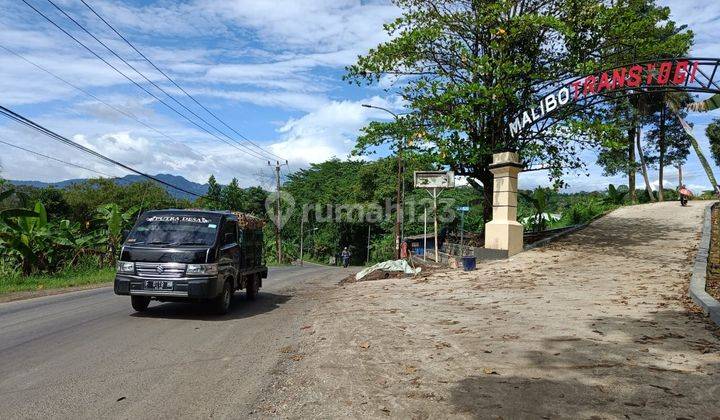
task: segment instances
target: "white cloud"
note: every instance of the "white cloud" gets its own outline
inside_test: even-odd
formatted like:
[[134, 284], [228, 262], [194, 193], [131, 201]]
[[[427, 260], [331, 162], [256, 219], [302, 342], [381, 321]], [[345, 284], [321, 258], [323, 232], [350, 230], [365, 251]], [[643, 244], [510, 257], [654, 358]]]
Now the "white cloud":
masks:
[[[338, 74], [360, 54], [386, 37], [380, 26], [399, 12], [391, 3], [355, 1], [240, 1], [194, 0], [176, 3], [161, 1], [143, 5], [100, 0], [90, 3], [155, 62], [217, 113], [234, 116], [246, 135], [244, 124], [254, 126], [259, 135], [251, 135], [255, 142], [297, 159], [300, 165], [326, 157], [347, 155], [359, 130], [373, 114], [361, 109], [358, 103], [341, 100], [345, 93], [338, 90]], [[84, 95], [9, 53], [0, 53], [0, 91], [4, 92], [2, 102], [56, 131], [124, 163], [150, 173], [173, 172], [202, 183], [212, 172], [224, 183], [237, 174], [247, 186], [267, 177], [262, 162], [207, 135], [168, 111], [21, 3], [11, 0], [0, 0], [0, 7], [8, 12], [0, 16], [0, 42], [53, 72], [176, 139], [170, 140]], [[48, 180], [88, 176], [87, 171], [49, 162], [39, 162], [37, 157], [15, 150], [2, 153], [3, 176], [10, 178]], [[115, 175], [124, 172], [3, 120], [0, 124], [0, 134], [12, 142]], [[154, 81], [170, 89], [169, 84], [77, 1], [59, 0], [59, 4]], [[136, 80], [142, 80], [46, 4], [34, 4]], [[234, 110], [238, 103], [249, 105]], [[274, 132], [280, 120], [283, 128]], [[169, 91], [182, 97], [174, 87]]]
[[692, 49], [692, 55], [700, 57], [720, 57], [720, 42], [715, 35], [720, 14], [720, 3], [714, 0], [695, 0], [691, 1], [683, 0], [660, 0], [657, 2], [661, 5], [670, 7], [671, 13], [671, 18], [678, 23], [687, 25], [695, 34], [695, 44]]
[[[360, 129], [372, 119], [389, 119], [383, 111], [363, 109], [356, 95], [340, 89], [346, 84], [338, 79], [344, 67], [387, 37], [380, 26], [398, 15], [398, 8], [384, 1], [338, 0], [191, 0], [180, 2], [157, 1], [140, 7], [135, 3], [98, 0], [91, 3], [146, 54], [201, 100], [224, 115], [237, 115], [242, 133], [246, 124], [262, 126], [251, 139], [290, 160], [293, 168], [330, 158], [348, 156]], [[3, 105], [22, 106], [21, 110], [51, 128], [149, 173], [172, 172], [203, 183], [212, 172], [224, 183], [237, 175], [244, 186], [273, 178], [263, 161], [250, 157], [200, 131], [163, 108], [18, 1], [0, 0], [0, 5], [7, 13], [0, 14], [0, 43], [17, 50], [65, 78], [151, 124], [178, 141], [169, 140], [91, 100], [7, 53], [0, 53], [0, 88]], [[687, 1], [659, 0], [672, 7], [674, 20], [689, 24], [696, 34], [695, 55], [719, 56], [720, 46], [714, 36], [720, 5], [714, 0]], [[3, 175], [12, 178], [51, 180], [91, 175], [82, 170], [42, 160], [23, 152], [2, 150]], [[124, 173], [29, 131], [7, 130], [0, 125], [0, 136], [35, 149], [112, 174]], [[91, 29], [156, 81], [162, 79], [76, 1], [61, 0], [61, 4]], [[604, 189], [608, 183], [625, 184], [625, 177], [604, 177], [594, 164], [594, 153], [585, 155], [591, 176], [569, 176], [570, 191]], [[693, 152], [686, 168], [686, 183], [710, 188]], [[522, 173], [519, 181], [524, 189], [549, 184], [545, 172]], [[712, 116], [692, 116], [703, 150], [709, 150], [703, 129]], [[404, 104], [375, 97], [367, 101], [399, 111]], [[380, 89], [405, 82], [389, 76], [378, 83]], [[675, 182], [668, 168], [666, 185]], [[642, 188], [642, 177], [638, 176], [638, 188]]]
[[[206, 145], [201, 152], [185, 144], [172, 144], [156, 139], [133, 135], [125, 131], [95, 136], [80, 134], [72, 136], [73, 141], [91, 149], [101, 151], [105, 155], [143, 172], [154, 174], [161, 173], [180, 174], [193, 181], [201, 183], [206, 182], [209, 174], [214, 173], [220, 182], [229, 182], [232, 177], [238, 177], [243, 186], [257, 185], [257, 176], [262, 162], [249, 159], [245, 153], [226, 145]], [[12, 174], [12, 179], [50, 181], [65, 179], [94, 177], [99, 175], [82, 169], [47, 160], [16, 149], [3, 146], [3, 153], [0, 160], [4, 174]], [[37, 134], [24, 130], [3, 131], [0, 135], [0, 139], [14, 143], [11, 139], [19, 133], [32, 141], [24, 147], [38, 152], [48, 154], [58, 159], [81, 165], [112, 176], [123, 176], [130, 173], [123, 169]]]
[[359, 101], [334, 101], [298, 119], [290, 119], [278, 130], [282, 137], [280, 141], [271, 145], [273, 152], [283, 156], [290, 156], [296, 164], [301, 162], [308, 163], [320, 162], [334, 157], [343, 158], [347, 157], [355, 144], [355, 140], [360, 133], [360, 129], [366, 125], [371, 119], [388, 118], [382, 111], [364, 108], [360, 104], [365, 103], [392, 108], [394, 105], [379, 97], [374, 97]]
[[112, 16], [115, 24], [144, 34], [158, 34], [188, 37], [200, 34], [230, 36], [233, 41], [237, 40], [244, 46], [243, 40], [256, 38], [278, 50], [286, 50], [290, 48], [302, 48], [310, 50], [338, 50], [361, 42], [368, 46], [376, 44], [384, 36], [380, 30], [382, 24], [396, 16], [398, 12], [394, 6], [383, 2], [375, 4], [353, 0], [196, 0], [182, 3], [160, 3], [137, 7], [110, 1], [100, 1], [93, 3], [101, 14]]
[[244, 102], [266, 107], [275, 107], [295, 110], [310, 111], [316, 110], [330, 102], [324, 95], [311, 94], [299, 92], [277, 91], [265, 91], [257, 90], [251, 91], [235, 90], [203, 89], [192, 89], [190, 94], [208, 97], [227, 99], [238, 102]]

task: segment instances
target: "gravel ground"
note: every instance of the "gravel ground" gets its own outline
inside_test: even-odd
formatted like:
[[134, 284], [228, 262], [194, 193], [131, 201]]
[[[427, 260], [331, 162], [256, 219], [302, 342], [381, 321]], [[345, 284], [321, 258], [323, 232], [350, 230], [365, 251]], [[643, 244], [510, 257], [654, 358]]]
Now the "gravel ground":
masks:
[[390, 279], [336, 286], [324, 285], [307, 292], [306, 298], [317, 302], [307, 318], [313, 321], [300, 327], [301, 338], [297, 346], [279, 350], [288, 354], [276, 367], [278, 374], [268, 390], [269, 397], [255, 414], [259, 416], [302, 417], [504, 418], [720, 418], [720, 341], [716, 327], [695, 312], [684, 297], [706, 203], [694, 201], [685, 209], [674, 202], [620, 208], [587, 228], [549, 246], [517, 255], [509, 260], [485, 264], [475, 272], [443, 271], [422, 279]]

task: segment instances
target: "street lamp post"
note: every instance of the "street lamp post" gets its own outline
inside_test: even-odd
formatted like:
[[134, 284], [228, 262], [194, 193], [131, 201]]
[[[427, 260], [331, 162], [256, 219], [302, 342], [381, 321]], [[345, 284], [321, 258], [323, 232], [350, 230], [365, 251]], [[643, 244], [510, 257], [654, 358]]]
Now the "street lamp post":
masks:
[[[401, 229], [400, 227], [403, 220], [403, 205], [401, 196], [402, 192], [402, 174], [403, 170], [402, 165], [402, 161], [403, 143], [402, 139], [398, 139], [397, 161], [398, 169], [397, 179], [396, 198], [397, 207], [395, 229], [395, 251], [396, 259], [400, 259], [401, 255], [400, 247], [401, 237]], [[377, 109], [384, 111], [392, 115], [396, 123], [399, 119], [399, 115], [385, 108], [366, 104], [362, 104], [363, 107]]]

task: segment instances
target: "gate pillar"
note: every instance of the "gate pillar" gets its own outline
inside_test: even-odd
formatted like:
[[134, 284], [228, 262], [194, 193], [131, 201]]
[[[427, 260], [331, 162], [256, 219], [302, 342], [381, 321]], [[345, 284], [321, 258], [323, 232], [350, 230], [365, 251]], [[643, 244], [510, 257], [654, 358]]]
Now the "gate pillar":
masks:
[[485, 225], [485, 249], [506, 250], [508, 257], [523, 251], [523, 227], [517, 220], [517, 202], [518, 174], [523, 167], [519, 162], [518, 154], [513, 152], [493, 153], [493, 162], [490, 169], [494, 176], [493, 205], [493, 219]]

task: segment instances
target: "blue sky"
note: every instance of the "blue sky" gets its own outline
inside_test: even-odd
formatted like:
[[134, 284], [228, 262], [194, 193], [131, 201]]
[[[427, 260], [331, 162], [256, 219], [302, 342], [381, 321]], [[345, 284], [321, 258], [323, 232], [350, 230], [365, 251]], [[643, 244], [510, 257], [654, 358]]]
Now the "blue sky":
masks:
[[[398, 108], [398, 99], [386, 95], [380, 87], [354, 87], [341, 80], [345, 66], [386, 38], [380, 26], [400, 13], [386, 1], [261, 1], [257, 0], [129, 1], [85, 0], [177, 82], [238, 131], [266, 149], [291, 161], [291, 171], [334, 156], [347, 157], [360, 128], [373, 119], [385, 118], [383, 113], [360, 107], [363, 102]], [[30, 117], [56, 131], [127, 164], [153, 174], [169, 172], [203, 183], [212, 172], [224, 183], [237, 176], [243, 185], [271, 185], [272, 176], [265, 159], [250, 156], [203, 132], [176, 116], [79, 46], [19, 0], [0, 0], [0, 43], [160, 131], [163, 136], [70, 87], [0, 48], [0, 103]], [[68, 167], [0, 144], [0, 175], [6, 178], [50, 181], [97, 175], [82, 169]], [[717, 1], [660, 0], [671, 7], [676, 21], [688, 24], [697, 33], [694, 55], [720, 57], [720, 45], [712, 37], [720, 11]], [[126, 173], [4, 120], [0, 121], [0, 139], [109, 174], [122, 176]], [[54, 1], [164, 89], [182, 98], [181, 94], [120, 40], [77, 0]], [[139, 77], [78, 29], [45, 0], [27, 0], [139, 82]], [[624, 178], [603, 178], [591, 152], [587, 152], [590, 176], [568, 178], [572, 190], [604, 188], [609, 182], [624, 183]], [[694, 155], [685, 169], [687, 183], [697, 189], [709, 187]], [[691, 116], [706, 151], [705, 126], [715, 114]], [[543, 173], [528, 173], [521, 177], [521, 186], [528, 187], [547, 182]], [[668, 168], [668, 183], [675, 183], [675, 171]]]

